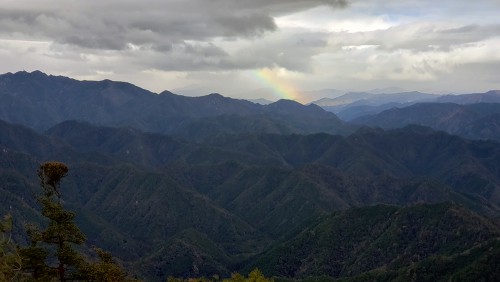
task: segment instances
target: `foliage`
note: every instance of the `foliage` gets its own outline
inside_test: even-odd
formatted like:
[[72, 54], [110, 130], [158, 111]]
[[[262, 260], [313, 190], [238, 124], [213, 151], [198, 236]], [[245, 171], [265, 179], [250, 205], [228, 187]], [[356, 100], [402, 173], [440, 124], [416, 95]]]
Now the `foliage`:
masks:
[[89, 262], [75, 247], [84, 244], [86, 237], [74, 222], [75, 213], [65, 210], [62, 204], [60, 186], [60, 181], [68, 174], [68, 167], [62, 162], [47, 162], [40, 165], [38, 175], [43, 192], [37, 199], [42, 206], [42, 214], [49, 222], [47, 227], [43, 229], [30, 225], [27, 230], [31, 245], [21, 250], [24, 271], [31, 273], [33, 280], [51, 280], [57, 277], [59, 281], [73, 280], [96, 281], [126, 281], [126, 274], [119, 265], [113, 262], [111, 254], [98, 248], [93, 248], [99, 258], [98, 262]]
[[[497, 224], [456, 205], [445, 203], [434, 205], [421, 205], [404, 208], [385, 206], [352, 209], [321, 218], [293, 238], [275, 246], [260, 256], [250, 267], [260, 267], [266, 275], [273, 275], [281, 277], [300, 278], [326, 276], [335, 278], [356, 276], [376, 270], [387, 270], [388, 275], [402, 269], [408, 269], [419, 275], [426, 273], [438, 277], [449, 268], [457, 269], [453, 264], [447, 263], [446, 257], [453, 257], [459, 254], [466, 253], [483, 243], [500, 237], [500, 230]], [[495, 260], [487, 260], [486, 265], [495, 266]], [[491, 248], [499, 248], [497, 243]], [[454, 259], [455, 263], [462, 260]]]
[[61, 196], [61, 192], [59, 190], [59, 185], [62, 178], [66, 176], [68, 172], [68, 168], [65, 164], [58, 162], [46, 162], [41, 165], [38, 171], [38, 175], [41, 185], [44, 190], [46, 199], [50, 199], [54, 193], [60, 201]]
[[[33, 211], [30, 193], [36, 189], [19, 189], [37, 182], [29, 178], [38, 159], [57, 158], [71, 162], [72, 174], [64, 178], [64, 184], [58, 192], [64, 194], [62, 205], [76, 212], [78, 225], [91, 241], [112, 252], [132, 271], [149, 279], [163, 279], [168, 276], [193, 277], [217, 273], [224, 277], [233, 271], [243, 272], [252, 268], [244, 268], [250, 259], [267, 255], [264, 250], [292, 238], [298, 233], [287, 236], [294, 230], [306, 230], [309, 222], [320, 215], [355, 206], [364, 207], [380, 203], [402, 206], [418, 203], [455, 202], [488, 215], [498, 216], [500, 147], [497, 142], [472, 141], [418, 127], [387, 131], [367, 129], [346, 137], [325, 134], [303, 135], [253, 135], [221, 136], [201, 142], [182, 141], [168, 136], [146, 133], [127, 128], [104, 128], [76, 122], [64, 123], [43, 135], [12, 125], [0, 124], [0, 138], [7, 151], [0, 149], [0, 190], [0, 213], [7, 213], [11, 204], [14, 217], [22, 216], [15, 222], [32, 221], [32, 217], [21, 217]], [[353, 265], [359, 267], [373, 263], [369, 254], [381, 255], [378, 246], [366, 250]], [[429, 249], [437, 237], [431, 234], [422, 233], [424, 255], [434, 255]], [[53, 248], [39, 246], [40, 267], [55, 261], [42, 259], [56, 252]], [[407, 228], [396, 239], [411, 244], [413, 229]], [[397, 254], [398, 248], [380, 248]], [[464, 234], [461, 228], [450, 229], [458, 234]], [[463, 247], [470, 247], [465, 239]], [[59, 201], [54, 191], [53, 200]], [[395, 263], [394, 268], [405, 266]], [[268, 275], [267, 269], [260, 267]]]
[[105, 251], [99, 248], [94, 247], [94, 252], [98, 255], [99, 261], [92, 263], [87, 263], [83, 266], [81, 271], [82, 273], [81, 277], [85, 278], [85, 280], [92, 281], [108, 282], [123, 281], [133, 281], [127, 278], [127, 274], [121, 267], [121, 266], [114, 262], [111, 253]]
[[226, 282], [274, 282], [274, 279], [270, 278], [266, 278], [260, 270], [256, 268], [249, 273], [247, 277], [241, 274], [236, 272], [231, 274], [231, 277], [222, 279], [222, 281], [217, 274], [210, 278], [203, 277], [199, 278], [191, 278], [185, 279], [172, 277], [168, 277], [167, 282], [221, 282], [219, 281]]
[[33, 278], [39, 279], [57, 274], [60, 281], [64, 281], [76, 273], [80, 267], [84, 260], [79, 253], [75, 250], [74, 246], [83, 244], [86, 239], [84, 235], [76, 225], [74, 221], [75, 214], [64, 209], [61, 202], [61, 193], [59, 187], [61, 179], [67, 175], [68, 168], [65, 164], [58, 162], [48, 162], [41, 164], [38, 173], [40, 183], [44, 193], [38, 197], [38, 201], [42, 206], [42, 215], [49, 220], [48, 226], [42, 230], [30, 225], [28, 229], [28, 234], [32, 245], [22, 251], [26, 261], [25, 269], [30, 270], [33, 274]]
[[12, 215], [6, 215], [0, 223], [0, 281], [12, 281], [20, 275], [21, 265], [22, 267], [21, 257], [17, 251], [17, 247], [11, 238], [12, 222]]

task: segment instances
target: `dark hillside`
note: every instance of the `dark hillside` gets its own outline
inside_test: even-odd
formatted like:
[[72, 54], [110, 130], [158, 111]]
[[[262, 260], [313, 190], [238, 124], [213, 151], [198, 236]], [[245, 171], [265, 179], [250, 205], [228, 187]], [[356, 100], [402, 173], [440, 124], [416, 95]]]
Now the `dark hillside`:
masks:
[[[187, 138], [203, 138], [215, 135], [241, 133], [278, 133], [289, 132], [301, 133], [324, 132], [345, 134], [351, 132], [354, 128], [341, 121], [332, 113], [328, 112], [317, 106], [305, 106], [292, 101], [281, 101], [268, 105], [255, 104], [248, 101], [224, 97], [219, 94], [212, 94], [200, 97], [187, 97], [174, 94], [168, 91], [156, 94], [127, 83], [107, 80], [101, 81], [80, 81], [64, 77], [47, 75], [38, 71], [30, 73], [22, 72], [0, 75], [0, 119], [30, 127], [39, 131], [43, 131], [66, 120], [76, 120], [99, 125], [122, 127], [130, 127], [149, 132], [180, 135]], [[224, 120], [224, 116], [231, 116], [230, 120]], [[268, 126], [260, 126], [261, 122]]]
[[[450, 204], [440, 204], [431, 206], [422, 205], [404, 208], [386, 206], [352, 209], [319, 219], [292, 239], [275, 246], [260, 256], [249, 268], [258, 267], [267, 275], [301, 278], [313, 276], [342, 277], [349, 277], [376, 270], [381, 271], [393, 271], [406, 267], [414, 267], [416, 263], [422, 264], [432, 259], [464, 253], [498, 239], [500, 232], [497, 225], [461, 207]], [[454, 272], [458, 272], [462, 269], [451, 266]], [[498, 244], [493, 244], [496, 251], [498, 259]], [[439, 275], [450, 275], [452, 272]]]
[[462, 105], [449, 103], [422, 103], [402, 108], [395, 108], [384, 111], [378, 114], [360, 117], [353, 120], [354, 124], [355, 123], [384, 128], [400, 128], [412, 124], [426, 126], [470, 139], [485, 139], [500, 140], [500, 104], [496, 103], [483, 103]]

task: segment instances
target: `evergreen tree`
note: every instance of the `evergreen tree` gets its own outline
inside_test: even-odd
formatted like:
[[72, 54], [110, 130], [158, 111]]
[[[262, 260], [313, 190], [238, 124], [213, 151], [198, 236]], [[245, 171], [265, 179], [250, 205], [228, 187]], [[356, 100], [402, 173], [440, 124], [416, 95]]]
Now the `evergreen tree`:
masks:
[[17, 247], [11, 238], [12, 222], [12, 216], [6, 215], [0, 223], [0, 281], [13, 281], [20, 276], [21, 272], [21, 257], [17, 251]]
[[31, 242], [30, 247], [22, 250], [25, 261], [24, 268], [32, 273], [34, 279], [47, 279], [56, 275], [60, 281], [64, 281], [76, 274], [84, 261], [83, 259], [74, 248], [75, 245], [80, 245], [84, 243], [86, 239], [84, 235], [73, 221], [76, 214], [64, 209], [61, 202], [60, 180], [68, 174], [68, 168], [65, 164], [58, 162], [46, 162], [41, 165], [38, 171], [38, 175], [43, 192], [37, 199], [42, 207], [42, 215], [49, 220], [48, 226], [42, 230], [34, 226], [28, 226], [28, 235]]
[[[266, 278], [260, 270], [256, 268], [248, 274], [248, 278], [239, 273], [232, 273], [230, 278], [226, 278], [222, 280], [222, 282], [274, 282], [274, 279], [270, 278]], [[217, 282], [221, 281], [219, 276], [215, 275], [211, 278], [202, 277], [200, 278], [192, 278], [184, 279], [182, 278], [168, 277], [167, 282]]]
[[127, 279], [126, 274], [119, 265], [118, 265], [113, 261], [111, 253], [105, 251], [99, 248], [94, 247], [94, 251], [97, 255], [99, 257], [99, 261], [94, 263], [88, 263], [83, 267], [82, 276], [91, 281], [113, 282], [118, 281], [135, 281]]
[[85, 236], [74, 222], [75, 214], [64, 209], [61, 198], [60, 181], [68, 174], [68, 168], [65, 164], [58, 162], [46, 162], [41, 165], [38, 171], [38, 175], [43, 192], [37, 199], [42, 207], [42, 215], [49, 220], [48, 225], [44, 230], [33, 226], [28, 226], [28, 235], [32, 245], [21, 250], [24, 260], [23, 267], [25, 271], [29, 272], [35, 281], [52, 281], [56, 277], [60, 281], [74, 280], [83, 281], [126, 281], [126, 274], [119, 265], [113, 262], [111, 254], [97, 248], [93, 248], [100, 260], [94, 263], [90, 262], [74, 249], [78, 245], [82, 245], [86, 240]]

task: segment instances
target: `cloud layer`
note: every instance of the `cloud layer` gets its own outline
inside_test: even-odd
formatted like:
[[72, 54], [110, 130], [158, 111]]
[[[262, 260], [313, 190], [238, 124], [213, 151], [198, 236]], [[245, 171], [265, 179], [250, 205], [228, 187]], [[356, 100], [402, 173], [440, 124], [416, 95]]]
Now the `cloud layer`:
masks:
[[[461, 87], [488, 89], [500, 84], [490, 70], [500, 67], [500, 18], [500, 0], [486, 0], [472, 3], [464, 0], [425, 1], [299, 0], [153, 0], [143, 1], [121, 0], [102, 1], [20, 0], [4, 0], [0, 15], [0, 58], [5, 63], [0, 71], [16, 71], [22, 69], [37, 69], [56, 74], [70, 75], [79, 78], [102, 79], [106, 78], [128, 80], [150, 89], [156, 90], [191, 87], [208, 88], [205, 92], [220, 91], [229, 96], [265, 86], [248, 77], [254, 72], [266, 67], [302, 89], [341, 88], [349, 89], [394, 86], [423, 90], [428, 87], [437, 91], [446, 91], [446, 87], [454, 86], [448, 91], [459, 91]], [[464, 68], [474, 69], [475, 82], [452, 84], [452, 80], [459, 81], [468, 76]], [[215, 77], [227, 79], [222, 85]]]

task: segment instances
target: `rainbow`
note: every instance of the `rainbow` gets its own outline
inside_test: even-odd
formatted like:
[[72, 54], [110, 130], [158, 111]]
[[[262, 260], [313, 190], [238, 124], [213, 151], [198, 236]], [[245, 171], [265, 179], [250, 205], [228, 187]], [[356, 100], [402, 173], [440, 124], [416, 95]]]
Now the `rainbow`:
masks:
[[302, 101], [304, 97], [302, 97], [301, 93], [294, 88], [291, 84], [287, 83], [279, 78], [272, 70], [266, 68], [256, 71], [256, 77], [261, 81], [262, 81], [273, 89], [275, 93], [279, 95], [280, 98], [285, 99], [294, 100], [300, 102]]

